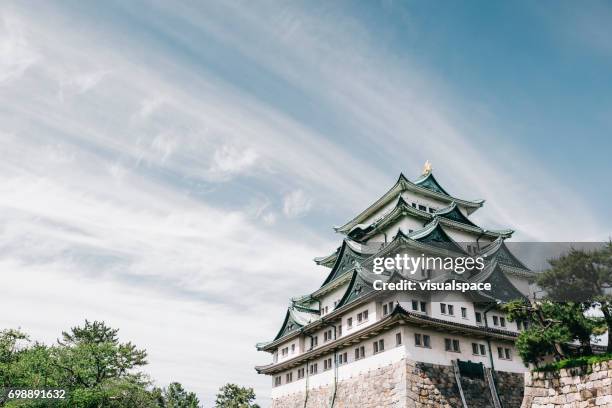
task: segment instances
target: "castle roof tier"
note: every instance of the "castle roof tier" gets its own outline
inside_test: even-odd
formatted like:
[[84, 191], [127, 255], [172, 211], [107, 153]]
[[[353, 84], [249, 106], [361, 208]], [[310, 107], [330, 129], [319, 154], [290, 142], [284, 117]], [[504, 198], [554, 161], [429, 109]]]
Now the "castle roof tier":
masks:
[[434, 199], [449, 205], [454, 201], [463, 208], [469, 214], [482, 207], [484, 200], [466, 200], [457, 198], [450, 195], [442, 188], [433, 175], [433, 172], [421, 177], [414, 182], [409, 181], [402, 173], [393, 187], [366, 209], [350, 221], [343, 225], [334, 229], [338, 232], [347, 234], [352, 228], [366, 220], [378, 212], [404, 192], [411, 192], [417, 195]]
[[397, 303], [392, 313], [375, 324], [346, 336], [335, 342], [311, 350], [278, 364], [271, 364], [254, 367], [259, 374], [273, 374], [302, 365], [306, 362], [328, 354], [336, 350], [348, 347], [360, 341], [374, 337], [394, 326], [401, 324], [411, 324], [426, 329], [453, 334], [465, 334], [477, 339], [495, 339], [509, 341], [514, 341], [518, 334], [511, 331], [488, 327], [478, 327], [456, 322], [448, 321], [409, 311]]

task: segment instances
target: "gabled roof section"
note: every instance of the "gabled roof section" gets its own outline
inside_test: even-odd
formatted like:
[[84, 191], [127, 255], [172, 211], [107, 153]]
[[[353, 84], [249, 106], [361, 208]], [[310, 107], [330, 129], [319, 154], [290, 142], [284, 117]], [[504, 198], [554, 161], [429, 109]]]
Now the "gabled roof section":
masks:
[[531, 270], [523, 264], [506, 246], [503, 238], [500, 237], [483, 249], [483, 251], [479, 254], [488, 261], [492, 262], [496, 262], [500, 264], [528, 271]]
[[427, 177], [423, 177], [417, 180], [420, 184], [413, 183], [401, 173], [395, 184], [386, 193], [353, 219], [342, 226], [333, 228], [338, 232], [346, 234], [354, 227], [370, 217], [398, 196], [402, 191], [409, 191], [450, 203], [454, 201], [459, 205], [468, 208], [468, 212], [472, 212], [483, 206], [484, 200], [465, 200], [450, 196], [446, 192], [433, 177], [431, 173]]
[[510, 281], [501, 269], [499, 264], [495, 264], [492, 268], [492, 272], [482, 281], [485, 283], [491, 283], [491, 288], [490, 295], [498, 300], [505, 302], [509, 302], [515, 300], [521, 300], [526, 299], [525, 295], [518, 290]]
[[374, 291], [373, 286], [371, 282], [366, 276], [364, 272], [362, 272], [361, 268], [357, 268], [353, 271], [353, 275], [345, 293], [335, 308], [339, 308], [356, 300], [360, 298], [373, 291]]
[[434, 177], [433, 173], [430, 172], [422, 176], [415, 180], [414, 184], [428, 189], [435, 192], [451, 197], [441, 186]]
[[367, 256], [357, 251], [353, 244], [352, 246], [348, 239], [345, 239], [340, 249], [333, 266], [332, 269], [321, 286], [322, 287], [326, 285], [338, 277], [350, 270], [358, 263], [364, 260]]
[[402, 217], [408, 214], [423, 220], [431, 220], [432, 216], [430, 213], [416, 209], [405, 201], [403, 197], [399, 193], [397, 202], [394, 208], [369, 225], [359, 224], [355, 226], [348, 232], [347, 236], [355, 240], [359, 240], [367, 235], [396, 221]]
[[426, 225], [423, 229], [415, 231], [407, 236], [409, 238], [419, 242], [427, 244], [444, 249], [465, 254], [466, 254], [465, 250], [455, 241], [448, 235], [440, 225], [438, 218], [435, 216], [433, 221]]
[[325, 256], [318, 257], [314, 258], [314, 262], [318, 265], [319, 265], [332, 268], [337, 258], [341, 248], [342, 247], [338, 247], [332, 254]]
[[294, 305], [288, 308], [286, 315], [280, 330], [274, 339], [275, 341], [297, 330], [319, 318], [319, 311], [308, 309]]
[[457, 222], [475, 227], [480, 228], [466, 217], [460, 210], [454, 200], [450, 206], [436, 211], [435, 210], [434, 215], [448, 219]]

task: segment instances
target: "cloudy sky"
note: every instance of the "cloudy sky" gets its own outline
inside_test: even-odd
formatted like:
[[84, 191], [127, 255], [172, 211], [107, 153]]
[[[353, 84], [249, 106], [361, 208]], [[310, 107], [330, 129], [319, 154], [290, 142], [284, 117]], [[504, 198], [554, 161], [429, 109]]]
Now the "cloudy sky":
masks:
[[270, 339], [278, 330], [289, 297], [314, 290], [326, 273], [310, 259], [331, 252], [341, 240], [330, 228], [346, 221], [393, 185], [400, 171], [415, 178], [427, 158], [448, 191], [464, 198], [486, 198], [488, 203], [473, 219], [488, 227], [514, 227], [516, 240], [606, 240], [612, 232], [611, 210], [612, 94], [612, 10], [609, 3], [537, 2], [265, 2], [22, 2], [0, 4], [0, 327], [20, 327], [39, 340], [52, 342], [62, 330], [88, 319], [104, 320], [150, 353], [148, 371], [161, 385], [180, 380], [210, 406], [217, 388], [228, 381], [255, 387], [262, 405], [267, 405], [271, 380], [256, 375], [253, 366], [270, 361], [267, 355], [255, 351], [254, 343]]

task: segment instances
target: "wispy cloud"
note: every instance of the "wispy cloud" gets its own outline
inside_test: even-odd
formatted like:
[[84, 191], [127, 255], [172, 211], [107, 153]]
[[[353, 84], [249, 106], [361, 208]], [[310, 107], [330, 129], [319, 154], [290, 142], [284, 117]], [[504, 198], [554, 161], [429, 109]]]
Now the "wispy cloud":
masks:
[[214, 177], [225, 179], [234, 175], [238, 174], [247, 170], [254, 166], [258, 158], [257, 152], [251, 148], [245, 148], [241, 149], [235, 146], [227, 145], [223, 145], [216, 149], [214, 153], [210, 170], [210, 174]]
[[0, 15], [0, 83], [20, 77], [26, 69], [36, 62], [39, 57], [37, 53], [25, 37], [23, 24], [19, 18], [9, 14], [4, 13]]
[[310, 210], [312, 206], [312, 202], [311, 198], [307, 197], [303, 190], [295, 190], [285, 195], [283, 201], [283, 211], [286, 216], [292, 218], [301, 216], [305, 214]]

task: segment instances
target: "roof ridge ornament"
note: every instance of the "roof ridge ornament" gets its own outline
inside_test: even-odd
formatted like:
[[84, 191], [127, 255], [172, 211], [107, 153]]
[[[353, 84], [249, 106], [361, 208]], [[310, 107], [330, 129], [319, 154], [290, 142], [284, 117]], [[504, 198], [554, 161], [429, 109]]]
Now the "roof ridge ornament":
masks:
[[428, 161], [430, 160], [426, 160], [426, 162], [424, 163], [422, 175], [427, 175], [431, 174], [433, 169], [432, 164]]

